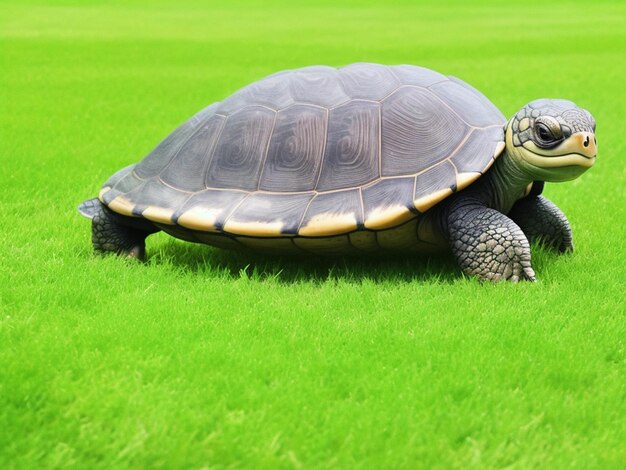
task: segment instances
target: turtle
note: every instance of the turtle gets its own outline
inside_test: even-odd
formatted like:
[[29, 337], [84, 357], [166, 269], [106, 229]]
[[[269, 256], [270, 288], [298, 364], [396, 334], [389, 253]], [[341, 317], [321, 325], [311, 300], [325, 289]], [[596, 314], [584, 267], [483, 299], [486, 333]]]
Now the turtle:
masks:
[[119, 170], [104, 183], [97, 197], [81, 203], [79, 213], [92, 220], [92, 241], [95, 252], [111, 252], [145, 260], [145, 237], [161, 230], [177, 238], [219, 247], [285, 254], [374, 256], [381, 253], [422, 254], [451, 251], [464, 273], [488, 281], [537, 279], [531, 264], [530, 242], [537, 240], [563, 253], [573, 250], [571, 226], [561, 209], [541, 194], [545, 183], [573, 180], [595, 164], [597, 149], [595, 120], [589, 112], [563, 99], [537, 99], [527, 104], [508, 120], [484, 94], [460, 79], [418, 66], [357, 63], [342, 67], [314, 66], [279, 72], [248, 85], [222, 101], [211, 104], [178, 127], [139, 162]]

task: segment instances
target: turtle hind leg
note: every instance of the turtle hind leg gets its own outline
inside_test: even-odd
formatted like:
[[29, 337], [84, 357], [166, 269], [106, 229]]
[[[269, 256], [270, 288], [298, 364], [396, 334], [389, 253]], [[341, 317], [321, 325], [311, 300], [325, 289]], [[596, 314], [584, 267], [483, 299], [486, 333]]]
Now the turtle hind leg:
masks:
[[145, 237], [160, 230], [144, 219], [128, 217], [115, 213], [102, 204], [99, 200], [94, 199], [80, 205], [84, 208], [87, 203], [92, 222], [92, 241], [95, 253], [114, 253], [141, 260], [145, 260]]

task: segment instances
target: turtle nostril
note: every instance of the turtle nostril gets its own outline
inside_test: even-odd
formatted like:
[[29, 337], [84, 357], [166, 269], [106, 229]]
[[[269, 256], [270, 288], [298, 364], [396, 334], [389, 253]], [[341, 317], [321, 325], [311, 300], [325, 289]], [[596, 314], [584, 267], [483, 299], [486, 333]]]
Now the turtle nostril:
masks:
[[586, 136], [586, 138], [583, 144], [585, 146], [583, 147], [588, 147], [590, 142], [589, 141], [589, 136]]

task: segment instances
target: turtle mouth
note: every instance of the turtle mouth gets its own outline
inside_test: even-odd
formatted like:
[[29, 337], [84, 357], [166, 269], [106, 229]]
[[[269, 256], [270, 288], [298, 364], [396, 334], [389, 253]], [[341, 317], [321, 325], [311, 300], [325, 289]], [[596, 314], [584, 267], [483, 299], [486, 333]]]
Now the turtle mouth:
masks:
[[529, 149], [526, 149], [526, 160], [531, 164], [537, 167], [544, 168], [554, 168], [570, 166], [577, 166], [589, 168], [595, 164], [596, 156], [587, 156], [577, 153], [572, 153], [561, 155], [547, 155], [535, 152]]
[[534, 179], [540, 179], [544, 181], [551, 181], [555, 182], [572, 180], [584, 173], [595, 164], [596, 157], [588, 157], [578, 154], [571, 154], [549, 157], [535, 154], [523, 148], [522, 153], [522, 158], [524, 162]]

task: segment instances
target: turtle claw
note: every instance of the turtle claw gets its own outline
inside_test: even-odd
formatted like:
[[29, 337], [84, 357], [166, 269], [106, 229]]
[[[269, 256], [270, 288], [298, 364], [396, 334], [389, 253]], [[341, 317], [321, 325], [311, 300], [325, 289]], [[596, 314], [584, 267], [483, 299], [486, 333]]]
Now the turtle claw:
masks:
[[125, 252], [127, 258], [136, 259], [142, 262], [146, 260], [145, 246], [140, 245], [136, 245], [131, 248]]
[[491, 272], [484, 276], [479, 273], [472, 273], [484, 278], [484, 279], [494, 283], [502, 281], [509, 281], [515, 283], [522, 281], [536, 282], [536, 276], [534, 270], [529, 266], [524, 267], [525, 262], [514, 261], [514, 262], [506, 265], [503, 270], [499, 269], [495, 272]]
[[525, 260], [520, 263], [519, 262], [517, 272], [518, 280], [524, 280], [532, 282], [536, 282], [536, 275], [533, 269], [530, 264], [530, 260]]
[[523, 268], [520, 274], [512, 276], [510, 279], [513, 282], [518, 282], [521, 280], [523, 281], [536, 282], [536, 276], [534, 270], [530, 267], [525, 267], [527, 268]]

